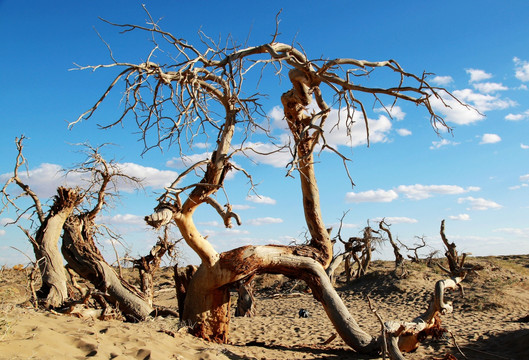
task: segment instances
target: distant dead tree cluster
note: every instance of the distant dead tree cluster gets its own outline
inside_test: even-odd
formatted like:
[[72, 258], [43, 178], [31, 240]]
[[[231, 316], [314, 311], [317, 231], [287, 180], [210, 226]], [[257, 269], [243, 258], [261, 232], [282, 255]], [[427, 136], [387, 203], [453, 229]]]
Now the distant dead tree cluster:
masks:
[[[369, 143], [369, 124], [365, 101], [381, 105], [391, 117], [391, 107], [399, 101], [414, 104], [425, 110], [434, 129], [450, 129], [432, 107], [432, 99], [443, 102], [448, 98], [457, 100], [448, 90], [430, 85], [427, 73], [416, 74], [405, 71], [395, 60], [371, 61], [348, 58], [311, 58], [300, 46], [279, 41], [278, 20], [271, 41], [253, 46], [238, 43], [230, 37], [226, 42], [216, 41], [200, 32], [198, 42], [194, 43], [165, 32], [147, 11], [147, 25], [107, 23], [127, 33], [147, 33], [153, 47], [139, 63], [117, 61], [111, 50], [109, 63], [79, 67], [92, 70], [115, 70], [107, 88], [92, 106], [69, 126], [74, 126], [93, 117], [100, 106], [120, 83], [123, 87], [123, 112], [102, 128], [125, 125], [132, 121], [145, 145], [144, 151], [167, 144], [181, 156], [189, 155], [197, 142], [207, 143], [212, 151], [208, 158], [195, 163], [179, 174], [158, 199], [153, 212], [145, 217], [146, 223], [158, 229], [168, 225], [177, 227], [186, 244], [199, 256], [201, 262], [193, 275], [180, 280], [186, 296], [179, 297], [181, 319], [191, 325], [190, 334], [221, 344], [229, 341], [230, 289], [247, 283], [257, 274], [282, 274], [305, 282], [322, 306], [336, 330], [346, 344], [359, 353], [376, 354], [388, 348], [391, 358], [395, 359], [418, 346], [425, 331], [439, 326], [439, 315], [451, 311], [451, 305], [443, 300], [444, 290], [459, 285], [461, 277], [438, 282], [435, 287], [435, 295], [428, 312], [410, 323], [388, 322], [384, 334], [370, 335], [361, 328], [334, 288], [326, 272], [333, 259], [333, 245], [320, 208], [320, 192], [316, 178], [315, 157], [317, 151], [325, 149], [337, 155], [344, 162], [344, 172], [351, 181], [346, 165], [349, 158], [327, 140], [330, 128], [350, 136], [354, 123], [363, 121]], [[14, 175], [2, 190], [5, 205], [16, 205], [7, 188], [14, 182], [33, 200], [40, 224], [35, 235], [25, 231], [34, 245], [37, 259], [44, 258], [42, 295], [51, 306], [57, 306], [68, 297], [63, 286], [64, 270], [57, 246], [58, 237], [63, 237], [62, 252], [70, 268], [93, 284], [102, 296], [130, 319], [143, 320], [157, 309], [152, 305], [150, 268], [158, 262], [148, 258], [140, 259], [134, 264], [143, 274], [143, 292], [124, 281], [103, 258], [93, 239], [99, 228], [95, 221], [110, 195], [109, 188], [117, 178], [136, 182], [115, 169], [110, 162], [104, 161], [96, 149], [92, 149], [90, 160], [80, 168], [93, 174], [91, 185], [85, 190], [60, 188], [52, 206], [45, 212], [33, 191], [16, 176], [24, 163], [21, 140], [16, 140], [19, 150]], [[233, 210], [225, 184], [229, 171], [237, 171], [247, 177], [253, 190], [251, 174], [233, 160], [236, 154], [262, 153], [249, 139], [257, 132], [266, 137], [275, 151], [288, 150], [291, 156], [286, 175], [297, 176], [301, 192], [299, 211], [303, 212], [310, 236], [308, 244], [245, 246], [218, 253], [209, 238], [195, 226], [194, 215], [198, 207], [211, 206], [227, 228], [242, 224], [242, 219]], [[262, 78], [282, 76], [289, 80], [280, 99], [291, 142], [277, 144], [262, 121], [267, 116], [261, 104], [264, 94], [255, 91]], [[349, 261], [350, 278], [361, 276], [369, 267], [374, 245], [381, 237], [368, 225], [362, 235], [342, 241]], [[374, 86], [369, 85], [369, 76], [375, 72], [386, 77]], [[154, 257], [170, 251], [170, 246], [162, 244], [150, 253]], [[332, 107], [338, 108], [339, 117], [328, 124]], [[223, 196], [226, 206], [219, 205]]]

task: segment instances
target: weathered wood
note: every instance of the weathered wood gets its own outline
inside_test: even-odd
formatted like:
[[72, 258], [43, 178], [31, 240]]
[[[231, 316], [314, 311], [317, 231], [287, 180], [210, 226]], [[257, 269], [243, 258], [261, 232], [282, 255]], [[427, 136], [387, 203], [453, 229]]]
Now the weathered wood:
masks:
[[178, 307], [178, 313], [181, 320], [183, 319], [183, 315], [185, 303], [186, 296], [190, 281], [197, 270], [197, 266], [189, 265], [184, 268], [178, 268], [178, 264], [176, 264], [173, 269], [174, 273], [174, 277]]
[[135, 321], [139, 321], [144, 319], [151, 314], [153, 308], [139, 291], [123, 279], [119, 277], [112, 267], [106, 262], [94, 243], [92, 235], [93, 225], [87, 214], [76, 216], [70, 216], [64, 227], [63, 242], [61, 250], [69, 266], [82, 277], [88, 280], [99, 290], [104, 294], [106, 300], [119, 307], [120, 311], [130, 320]]

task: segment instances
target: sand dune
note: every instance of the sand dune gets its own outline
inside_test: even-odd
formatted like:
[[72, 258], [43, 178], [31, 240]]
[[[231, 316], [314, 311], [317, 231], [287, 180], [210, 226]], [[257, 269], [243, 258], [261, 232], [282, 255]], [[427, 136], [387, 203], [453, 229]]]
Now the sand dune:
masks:
[[[176, 318], [154, 318], [141, 323], [125, 323], [115, 320], [107, 321], [69, 316], [36, 310], [20, 304], [27, 297], [23, 273], [5, 269], [0, 280], [0, 359], [251, 359], [366, 359], [374, 357], [360, 356], [348, 348], [339, 337], [328, 344], [322, 344], [335, 333], [321, 306], [310, 294], [305, 293], [303, 284], [293, 282], [279, 276], [268, 276], [257, 281], [257, 316], [250, 318], [232, 318], [230, 330], [230, 344], [212, 344], [188, 335]], [[466, 297], [462, 298], [456, 293], [448, 295], [454, 300], [455, 312], [443, 317], [443, 324], [455, 337], [456, 342], [468, 359], [529, 359], [529, 323], [517, 321], [529, 314], [529, 256], [471, 259], [483, 265], [479, 275], [465, 282]], [[412, 265], [411, 275], [405, 279], [397, 279], [390, 276], [391, 262], [376, 262], [368, 275], [352, 284], [338, 280], [337, 289], [356, 319], [367, 332], [374, 334], [380, 332], [380, 326], [369, 308], [365, 296], [369, 295], [384, 320], [411, 320], [425, 309], [435, 281], [443, 277], [442, 273], [421, 265]], [[426, 341], [416, 353], [406, 354], [406, 359], [426, 359], [441, 358], [449, 352], [459, 359], [464, 358], [457, 349], [450, 335], [440, 339]], [[167, 280], [170, 276], [169, 269], [159, 277], [160, 285], [156, 303], [177, 308], [175, 294]], [[309, 318], [299, 318], [298, 311], [302, 308], [309, 312]]]

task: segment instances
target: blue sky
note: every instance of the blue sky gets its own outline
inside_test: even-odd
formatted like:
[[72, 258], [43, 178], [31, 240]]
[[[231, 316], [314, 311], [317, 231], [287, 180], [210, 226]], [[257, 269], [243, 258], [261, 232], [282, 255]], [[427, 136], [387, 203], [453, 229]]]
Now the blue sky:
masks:
[[[361, 121], [356, 124], [351, 142], [337, 131], [328, 138], [352, 159], [348, 167], [356, 186], [351, 188], [339, 158], [323, 152], [317, 166], [323, 216], [328, 225], [335, 225], [347, 210], [342, 236], [356, 236], [367, 223], [385, 216], [392, 225], [393, 234], [410, 246], [422, 235], [433, 248], [440, 248], [439, 225], [446, 218], [446, 234], [461, 250], [478, 255], [529, 253], [529, 3], [525, 1], [361, 2], [356, 1], [222, 2], [145, 1], [146, 6], [165, 31], [196, 42], [198, 29], [214, 38], [232, 36], [237, 42], [256, 45], [269, 41], [275, 29], [275, 16], [282, 7], [279, 42], [299, 42], [310, 59], [345, 57], [377, 61], [395, 58], [407, 72], [431, 72], [430, 82], [444, 87], [480, 111], [482, 115], [454, 106], [453, 110], [438, 108], [454, 131], [436, 135], [424, 110], [398, 102], [391, 119], [366, 99], [371, 131], [371, 147], [366, 146]], [[16, 152], [14, 137], [27, 135], [24, 153], [29, 162], [29, 183], [45, 200], [59, 184], [79, 185], [80, 178], [63, 179], [58, 172], [84, 160], [74, 144], [88, 142], [95, 146], [105, 143], [116, 144], [105, 148], [105, 155], [118, 161], [127, 173], [145, 178], [145, 191], [123, 188], [121, 200], [100, 218], [121, 233], [131, 255], [145, 254], [156, 240], [156, 234], [143, 225], [142, 218], [156, 205], [155, 197], [184, 168], [175, 148], [154, 149], [145, 154], [132, 120], [111, 130], [100, 130], [97, 124], [107, 124], [120, 115], [120, 87], [93, 117], [70, 128], [66, 125], [92, 106], [116, 74], [115, 70], [77, 71], [75, 66], [111, 63], [106, 47], [97, 33], [111, 46], [114, 56], [124, 62], [142, 62], [152, 48], [147, 34], [119, 34], [119, 30], [99, 21], [98, 16], [117, 23], [145, 24], [146, 16], [139, 1], [56, 1], [52, 2], [0, 0], [0, 81], [1, 87], [0, 179], [3, 184], [12, 173]], [[300, 199], [299, 178], [285, 178], [284, 155], [266, 159], [235, 157], [235, 161], [253, 174], [260, 197], [251, 196], [246, 179], [240, 173], [232, 175], [225, 190], [243, 220], [243, 226], [226, 231], [211, 209], [200, 209], [195, 216], [200, 229], [219, 251], [247, 244], [289, 243], [303, 234], [305, 227]], [[0, 214], [0, 265], [28, 262], [14, 247], [32, 255], [29, 244], [17, 226], [3, 226], [16, 216], [11, 210]], [[284, 135], [279, 96], [289, 88], [288, 82], [269, 77], [261, 82], [259, 91], [269, 95], [262, 100], [277, 137]], [[107, 238], [99, 239], [110, 263], [114, 258]], [[208, 145], [196, 147], [192, 159], [206, 156]], [[187, 262], [196, 262], [196, 258], [184, 245], [180, 248]], [[391, 259], [391, 250], [386, 246], [375, 256]], [[252, 141], [263, 141], [257, 134]], [[372, 81], [384, 81], [374, 75]]]

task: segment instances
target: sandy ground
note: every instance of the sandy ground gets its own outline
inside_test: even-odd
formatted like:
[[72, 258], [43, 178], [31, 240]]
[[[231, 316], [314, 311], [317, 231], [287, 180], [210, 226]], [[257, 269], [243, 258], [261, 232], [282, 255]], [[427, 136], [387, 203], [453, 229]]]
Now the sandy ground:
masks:
[[[141, 323], [125, 323], [116, 320], [102, 321], [90, 318], [81, 318], [31, 309], [24, 301], [27, 297], [25, 273], [4, 268], [0, 274], [0, 359], [273, 359], [377, 359], [356, 354], [338, 337], [327, 345], [322, 344], [335, 333], [322, 307], [310, 294], [304, 293], [304, 284], [286, 280], [280, 276], [267, 276], [256, 280], [257, 316], [250, 318], [232, 318], [230, 329], [230, 343], [225, 345], [209, 343], [188, 335], [176, 318], [154, 318]], [[458, 350], [456, 344], [467, 359], [529, 359], [529, 323], [518, 320], [529, 315], [529, 255], [470, 259], [470, 263], [480, 263], [483, 267], [478, 276], [465, 280], [465, 298], [454, 292], [448, 296], [454, 301], [455, 313], [443, 316], [443, 326], [453, 333], [437, 340], [429, 339], [414, 353], [406, 354], [407, 359], [441, 359], [449, 352], [459, 359], [465, 358]], [[380, 325], [368, 306], [366, 294], [372, 299], [380, 315], [386, 320], [411, 320], [425, 310], [435, 282], [444, 277], [440, 272], [422, 265], [409, 264], [410, 274], [405, 280], [391, 277], [391, 262], [376, 262], [365, 277], [348, 285], [339, 277], [336, 287], [353, 315], [365, 331], [374, 334], [380, 333]], [[175, 293], [170, 282], [171, 270], [167, 269], [159, 275], [156, 303], [176, 308]], [[304, 308], [311, 314], [308, 318], [298, 318], [298, 310]]]

